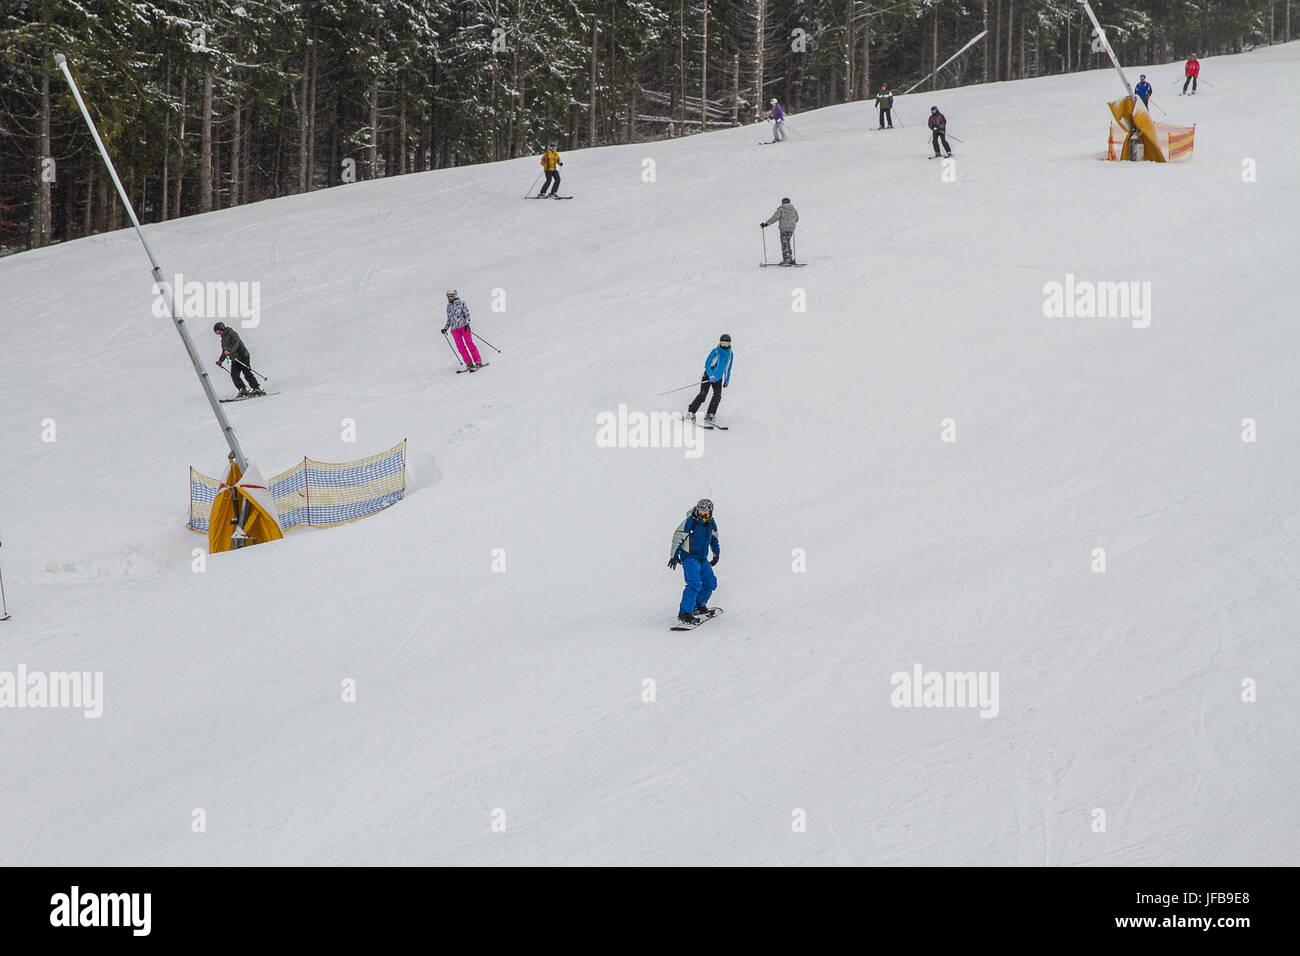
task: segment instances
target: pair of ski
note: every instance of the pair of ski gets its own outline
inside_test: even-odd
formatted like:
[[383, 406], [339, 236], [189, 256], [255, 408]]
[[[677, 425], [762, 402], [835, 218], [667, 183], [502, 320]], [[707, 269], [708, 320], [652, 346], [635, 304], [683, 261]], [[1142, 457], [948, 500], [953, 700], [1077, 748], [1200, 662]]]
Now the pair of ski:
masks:
[[707, 615], [696, 616], [694, 624], [685, 624], [679, 620], [676, 624], [669, 628], [673, 631], [687, 631], [692, 630], [709, 620], [722, 614], [724, 609], [718, 607], [709, 607]]
[[536, 196], [530, 196], [529, 199], [547, 199], [547, 198], [560, 200], [573, 199], [572, 195], [563, 196], [557, 195], [540, 195]]
[[765, 262], [758, 265], [761, 267], [805, 267], [808, 263], [789, 262], [791, 263], [777, 262], [769, 263]]
[[279, 390], [275, 391], [265, 391], [260, 395], [249, 394], [245, 395], [237, 395], [232, 397], [218, 399], [222, 403], [226, 403], [241, 402], [246, 400], [279, 394]]
[[728, 430], [730, 426], [720, 424], [715, 421], [710, 421], [700, 418], [696, 419], [688, 418], [682, 415], [684, 421], [693, 423], [703, 428], [709, 429]]
[[478, 367], [486, 367], [491, 364], [486, 362], [481, 364], [481, 366], [476, 367], [464, 366], [456, 370], [456, 374], [461, 374], [467, 372], [474, 372], [478, 370]]

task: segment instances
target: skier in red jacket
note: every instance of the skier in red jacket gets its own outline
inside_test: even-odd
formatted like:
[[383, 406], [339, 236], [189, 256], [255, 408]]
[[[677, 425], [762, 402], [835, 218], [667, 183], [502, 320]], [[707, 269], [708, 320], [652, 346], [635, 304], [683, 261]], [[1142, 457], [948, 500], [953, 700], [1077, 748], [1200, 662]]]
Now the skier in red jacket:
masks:
[[1182, 94], [1186, 94], [1189, 82], [1191, 85], [1191, 90], [1193, 96], [1197, 88], [1197, 77], [1199, 76], [1200, 64], [1194, 53], [1185, 64], [1185, 79]]

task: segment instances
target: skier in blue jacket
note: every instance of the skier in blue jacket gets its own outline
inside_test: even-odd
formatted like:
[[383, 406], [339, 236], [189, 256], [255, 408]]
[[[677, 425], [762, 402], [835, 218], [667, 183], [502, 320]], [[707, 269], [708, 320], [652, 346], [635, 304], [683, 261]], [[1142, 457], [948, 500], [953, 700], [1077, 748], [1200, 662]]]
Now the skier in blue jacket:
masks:
[[721, 558], [717, 524], [713, 520], [713, 502], [706, 498], [700, 500], [674, 532], [672, 540], [672, 553], [667, 567], [674, 570], [681, 564], [684, 575], [685, 584], [679, 608], [678, 620], [685, 624], [697, 624], [695, 615], [708, 614], [707, 601], [718, 585], [712, 567]]
[[733, 359], [730, 334], [723, 333], [720, 338], [718, 346], [711, 351], [707, 358], [700, 391], [690, 404], [686, 416], [688, 420], [695, 420], [695, 414], [703, 402], [710, 389], [714, 391], [705, 418], [705, 422], [713, 422], [721, 399], [722, 389], [728, 385]]
[[770, 102], [770, 109], [767, 117], [773, 122], [773, 143], [785, 140], [784, 123], [785, 114], [777, 99], [773, 97]]
[[1140, 81], [1134, 89], [1134, 93], [1143, 100], [1144, 106], [1149, 106], [1149, 99], [1153, 91], [1151, 84], [1147, 80], [1145, 74], [1140, 75]]

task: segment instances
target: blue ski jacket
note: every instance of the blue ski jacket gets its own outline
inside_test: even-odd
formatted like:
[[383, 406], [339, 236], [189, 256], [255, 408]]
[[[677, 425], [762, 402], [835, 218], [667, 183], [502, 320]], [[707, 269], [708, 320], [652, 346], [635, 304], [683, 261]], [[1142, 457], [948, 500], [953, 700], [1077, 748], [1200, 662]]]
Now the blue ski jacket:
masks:
[[692, 512], [675, 530], [672, 541], [672, 555], [680, 560], [686, 557], [691, 557], [701, 560], [707, 560], [710, 548], [714, 554], [720, 556], [720, 548], [717, 524], [712, 518], [707, 522], [700, 520]]
[[1135, 94], [1146, 103], [1152, 92], [1152, 87], [1150, 83], [1146, 81], [1141, 81], [1134, 89]]
[[722, 381], [724, 385], [729, 384], [730, 373], [733, 361], [732, 349], [724, 349], [716, 346], [710, 353], [706, 360], [705, 373], [706, 378], [712, 382]]

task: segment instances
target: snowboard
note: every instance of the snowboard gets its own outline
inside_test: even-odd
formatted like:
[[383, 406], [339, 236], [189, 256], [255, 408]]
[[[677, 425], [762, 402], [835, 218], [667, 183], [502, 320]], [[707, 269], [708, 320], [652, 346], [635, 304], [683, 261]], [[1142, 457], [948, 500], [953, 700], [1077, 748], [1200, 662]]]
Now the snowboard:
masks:
[[[471, 372], [478, 370], [467, 367], [462, 367], [456, 370], [456, 374], [461, 374], [467, 372]], [[482, 367], [487, 367], [491, 363], [482, 363]]]
[[241, 402], [246, 400], [270, 396], [279, 394], [279, 391], [266, 391], [262, 396], [255, 395], [239, 396], [237, 395], [232, 397], [218, 399], [222, 403], [226, 403]]
[[687, 631], [692, 630], [711, 619], [722, 614], [724, 610], [719, 607], [710, 607], [708, 615], [703, 617], [698, 617], [695, 624], [688, 625], [679, 621], [669, 630], [678, 631]]

